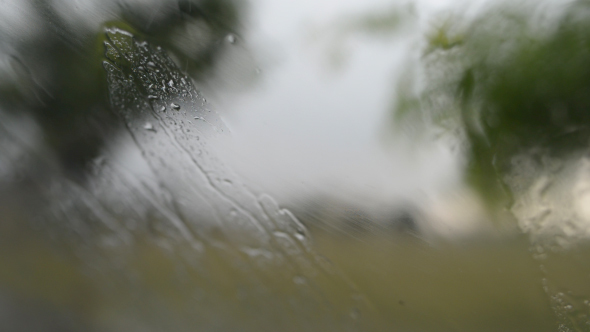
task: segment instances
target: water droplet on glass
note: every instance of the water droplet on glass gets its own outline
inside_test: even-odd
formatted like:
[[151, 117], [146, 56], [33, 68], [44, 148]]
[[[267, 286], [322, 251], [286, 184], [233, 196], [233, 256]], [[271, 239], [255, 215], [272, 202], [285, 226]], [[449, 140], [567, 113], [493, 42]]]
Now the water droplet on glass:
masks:
[[146, 122], [143, 127], [144, 129], [155, 132], [156, 131], [154, 127], [151, 123], [147, 122]]
[[300, 276], [296, 276], [294, 277], [293, 278], [293, 282], [298, 285], [304, 285], [306, 283], [306, 279], [304, 277]]
[[302, 242], [306, 241], [306, 237], [304, 233], [299, 231], [295, 233], [295, 237], [300, 241]]
[[180, 109], [180, 105], [179, 105], [175, 103], [171, 103], [171, 105], [170, 105], [173, 109], [178, 110]]
[[226, 37], [226, 41], [231, 44], [234, 44], [236, 41], [236, 37], [232, 34], [228, 34]]

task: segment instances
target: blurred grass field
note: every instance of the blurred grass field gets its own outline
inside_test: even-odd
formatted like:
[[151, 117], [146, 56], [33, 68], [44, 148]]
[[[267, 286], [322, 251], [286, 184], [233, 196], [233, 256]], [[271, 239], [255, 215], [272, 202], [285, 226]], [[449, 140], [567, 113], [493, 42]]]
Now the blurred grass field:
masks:
[[[106, 263], [84, 262], [77, 253], [21, 223], [3, 223], [0, 245], [0, 295], [10, 303], [25, 303], [17, 309], [33, 320], [41, 316], [38, 311], [75, 322], [73, 330], [113, 331], [124, 330], [195, 330], [277, 331], [295, 331], [344, 330], [332, 321], [340, 319], [352, 330], [399, 331], [557, 331], [561, 322], [552, 291], [575, 294], [590, 294], [588, 259], [590, 250], [584, 248], [536, 257], [525, 235], [503, 240], [478, 240], [462, 243], [428, 243], [411, 236], [367, 236], [351, 238], [315, 232], [313, 248], [337, 273], [357, 288], [352, 296], [361, 298], [366, 303], [351, 308], [349, 290], [335, 282], [333, 276], [317, 276], [313, 280], [295, 279], [285, 265], [265, 264], [231, 249], [212, 246], [200, 254], [181, 246], [169, 251], [148, 239], [136, 241], [133, 246], [99, 253]], [[570, 310], [577, 310], [577, 317], [586, 318], [588, 306], [580, 309], [571, 298]], [[306, 293], [306, 286], [326, 298], [318, 298]], [[4, 326], [16, 326], [20, 323], [4, 319]]]
[[542, 288], [542, 275], [538, 263], [530, 256], [526, 239], [511, 239], [506, 241], [462, 244], [449, 243], [432, 246], [415, 239], [405, 239], [371, 238], [353, 242], [342, 239], [323, 239], [317, 239], [319, 250], [331, 259], [359, 288], [371, 300], [384, 318], [388, 327], [395, 327], [402, 331], [556, 331], [556, 321], [547, 295]]

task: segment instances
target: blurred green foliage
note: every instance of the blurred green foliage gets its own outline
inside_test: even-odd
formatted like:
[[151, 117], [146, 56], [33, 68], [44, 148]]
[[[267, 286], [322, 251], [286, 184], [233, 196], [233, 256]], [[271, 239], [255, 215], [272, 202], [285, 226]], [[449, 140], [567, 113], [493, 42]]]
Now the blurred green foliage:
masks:
[[542, 155], [559, 157], [589, 146], [590, 136], [590, 1], [578, 1], [567, 6], [563, 13], [551, 13], [553, 18], [538, 12], [534, 6], [500, 6], [489, 8], [473, 20], [449, 18], [428, 36], [428, 45], [423, 59], [426, 65], [427, 90], [417, 98], [403, 98], [397, 107], [401, 118], [420, 111], [436, 123], [454, 131], [464, 140], [467, 159], [466, 180], [492, 205], [508, 203], [511, 195], [503, 183], [503, 178], [510, 169], [512, 157], [528, 151], [537, 150]]

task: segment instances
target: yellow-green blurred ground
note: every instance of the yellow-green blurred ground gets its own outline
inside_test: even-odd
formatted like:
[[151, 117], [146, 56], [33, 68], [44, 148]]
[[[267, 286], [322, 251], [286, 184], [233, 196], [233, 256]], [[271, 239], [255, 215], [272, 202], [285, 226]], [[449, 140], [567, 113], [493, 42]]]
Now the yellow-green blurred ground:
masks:
[[319, 237], [317, 241], [318, 250], [330, 258], [359, 288], [368, 297], [383, 316], [387, 325], [399, 327], [401, 331], [556, 331], [556, 319], [551, 308], [548, 296], [544, 291], [541, 284], [542, 276], [538, 262], [531, 258], [526, 240], [520, 239], [498, 242], [430, 245], [415, 239], [366, 238], [361, 241], [347, 241], [343, 239], [326, 239]]
[[[209, 248], [199, 255], [186, 248], [167, 250], [149, 241], [138, 241], [124, 252], [114, 251], [102, 256], [108, 261], [124, 258], [120, 266], [114, 264], [107, 270], [87, 268], [75, 253], [47, 238], [44, 231], [35, 231], [23, 225], [4, 223], [0, 237], [0, 294], [37, 306], [42, 305], [74, 317], [84, 326], [100, 331], [117, 330], [126, 325], [135, 326], [143, 319], [162, 325], [150, 325], [150, 330], [195, 330], [220, 330], [215, 324], [245, 331], [286, 331], [343, 330], [322, 317], [340, 312], [346, 313], [352, 330], [399, 331], [557, 331], [560, 323], [550, 291], [543, 290], [543, 279], [555, 290], [573, 298], [590, 293], [589, 275], [590, 250], [585, 249], [549, 255], [543, 259], [533, 258], [528, 241], [524, 236], [501, 240], [496, 239], [456, 243], [428, 243], [411, 236], [385, 236], [367, 235], [354, 238], [318, 233], [314, 235], [314, 249], [337, 272], [337, 276], [319, 276], [309, 283], [313, 291], [303, 287], [305, 280], [294, 280], [287, 265], [268, 265], [227, 248]], [[353, 295], [367, 300], [364, 307], [350, 307], [348, 290], [332, 281], [342, 277], [358, 288]], [[577, 315], [583, 318], [587, 313], [580, 311]], [[322, 294], [329, 299], [319, 298], [315, 294]]]

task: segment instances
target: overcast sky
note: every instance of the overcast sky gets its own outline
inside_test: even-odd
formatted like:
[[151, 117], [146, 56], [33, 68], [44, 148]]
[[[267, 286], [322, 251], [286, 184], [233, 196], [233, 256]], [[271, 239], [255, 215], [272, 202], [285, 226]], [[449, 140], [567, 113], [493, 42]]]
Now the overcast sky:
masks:
[[[384, 0], [356, 1], [310, 0], [286, 2], [260, 0], [252, 2], [250, 19], [243, 43], [236, 43], [236, 48], [247, 48], [261, 69], [259, 80], [252, 87], [223, 92], [213, 91], [214, 100], [233, 132], [228, 155], [237, 171], [263, 188], [277, 195], [319, 191], [340, 195], [345, 198], [389, 201], [405, 196], [415, 198], [458, 182], [458, 163], [444, 145], [435, 143], [417, 148], [404, 141], [395, 145], [385, 144], [384, 136], [395, 96], [395, 87], [401, 73], [418, 58], [424, 33], [435, 15], [465, 2], [424, 0], [413, 2], [395, 2]], [[347, 18], [389, 11], [397, 9], [407, 17], [405, 25], [386, 37], [352, 34], [339, 42], [335, 33]], [[332, 60], [334, 54], [339, 54], [343, 60], [336, 66]], [[232, 66], [232, 59], [222, 66]], [[233, 62], [240, 63], [238, 54]]]

